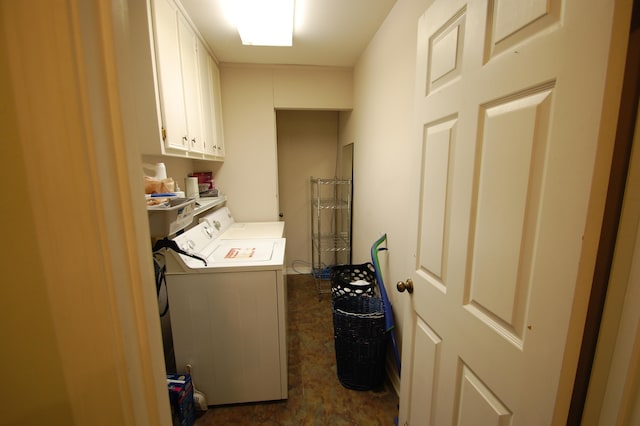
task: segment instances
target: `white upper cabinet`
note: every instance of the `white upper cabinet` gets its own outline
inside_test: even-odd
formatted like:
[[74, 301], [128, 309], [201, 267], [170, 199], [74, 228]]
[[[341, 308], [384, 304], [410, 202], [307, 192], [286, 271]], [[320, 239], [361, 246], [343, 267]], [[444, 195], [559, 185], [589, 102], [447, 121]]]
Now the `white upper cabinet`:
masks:
[[160, 106], [164, 142], [167, 148], [183, 151], [188, 150], [188, 139], [184, 91], [182, 85], [183, 80], [180, 53], [180, 44], [178, 28], [178, 10], [172, 0], [154, 0], [153, 6], [155, 51], [158, 87], [161, 97]]
[[208, 154], [220, 157], [224, 156], [222, 117], [220, 96], [219, 73], [217, 65], [201, 43], [198, 46], [198, 52], [200, 79], [200, 90], [202, 98], [202, 118], [203, 128], [204, 150]]
[[187, 120], [188, 143], [190, 150], [197, 152], [203, 152], [201, 116], [200, 111], [199, 79], [198, 66], [197, 38], [185, 19], [180, 13], [178, 16], [178, 33], [180, 41], [180, 46], [182, 73], [183, 78], [182, 83], [184, 94], [185, 109]]
[[216, 155], [223, 158], [225, 154], [224, 145], [223, 122], [220, 82], [220, 74], [218, 66], [210, 56], [208, 61], [211, 78], [212, 88], [212, 95], [211, 100], [214, 111], [213, 115], [215, 118], [215, 124], [213, 127], [215, 135], [215, 143], [214, 147], [216, 150]]
[[178, 156], [197, 159], [223, 160], [224, 151], [219, 148], [222, 144], [219, 80], [217, 65], [185, 15], [173, 0], [152, 0], [153, 29], [152, 33], [155, 43], [156, 75], [159, 95], [158, 104], [162, 129], [161, 133], [163, 140], [158, 143], [158, 151], [151, 143], [152, 149], [145, 148], [144, 154], [157, 154]]

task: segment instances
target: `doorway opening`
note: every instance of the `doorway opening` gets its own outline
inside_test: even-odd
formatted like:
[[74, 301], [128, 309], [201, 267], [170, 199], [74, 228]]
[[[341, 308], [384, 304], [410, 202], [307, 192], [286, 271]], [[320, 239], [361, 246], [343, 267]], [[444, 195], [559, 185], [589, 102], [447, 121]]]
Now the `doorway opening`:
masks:
[[280, 218], [286, 222], [285, 232], [287, 239], [287, 274], [311, 274], [311, 248], [310, 197], [310, 180], [311, 176], [324, 178], [343, 177], [347, 172], [351, 180], [353, 171], [353, 144], [342, 144], [340, 134], [340, 111], [312, 110], [276, 110], [278, 173], [278, 186]]

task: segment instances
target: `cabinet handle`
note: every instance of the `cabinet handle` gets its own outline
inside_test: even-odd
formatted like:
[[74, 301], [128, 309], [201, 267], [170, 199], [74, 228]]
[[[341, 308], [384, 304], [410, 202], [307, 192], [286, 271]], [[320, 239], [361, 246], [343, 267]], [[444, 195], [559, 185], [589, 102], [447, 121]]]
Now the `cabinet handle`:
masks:
[[184, 142], [188, 141], [188, 137], [187, 136], [183, 136], [182, 138], [183, 142]]
[[196, 144], [196, 140], [194, 137], [192, 140], [192, 144], [196, 145], [194, 144]]

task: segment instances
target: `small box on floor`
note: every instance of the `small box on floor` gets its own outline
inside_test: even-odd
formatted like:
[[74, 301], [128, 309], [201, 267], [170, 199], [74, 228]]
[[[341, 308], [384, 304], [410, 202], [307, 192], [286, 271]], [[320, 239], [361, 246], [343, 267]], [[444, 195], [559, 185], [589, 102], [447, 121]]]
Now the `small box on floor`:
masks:
[[172, 416], [172, 421], [174, 426], [192, 426], [195, 421], [195, 411], [193, 397], [193, 388], [190, 375], [184, 374], [167, 374], [167, 380]]

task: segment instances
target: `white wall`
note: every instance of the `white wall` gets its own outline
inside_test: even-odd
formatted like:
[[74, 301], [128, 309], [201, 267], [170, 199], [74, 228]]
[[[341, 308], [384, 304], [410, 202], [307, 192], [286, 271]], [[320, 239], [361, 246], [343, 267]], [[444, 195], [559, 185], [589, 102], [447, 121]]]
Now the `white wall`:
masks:
[[278, 67], [273, 69], [274, 87], [274, 107], [281, 109], [314, 109], [337, 110], [350, 109], [353, 105], [353, 74], [351, 69], [320, 67], [288, 66], [286, 67]]
[[218, 188], [228, 197], [227, 204], [237, 221], [276, 221], [279, 213], [276, 129], [275, 109], [311, 109], [344, 110], [352, 107], [352, 72], [341, 68], [311, 67], [294, 66], [290, 67], [221, 64], [221, 85], [226, 158], [215, 178]]
[[225, 146], [225, 161], [216, 177], [218, 189], [227, 196], [227, 204], [237, 221], [276, 221], [278, 216], [277, 181], [277, 167], [275, 113], [273, 103], [272, 77], [270, 73], [259, 67], [229, 67], [221, 66], [222, 99]]
[[410, 299], [395, 291], [395, 283], [408, 277], [410, 273], [407, 260], [413, 252], [414, 239], [405, 225], [409, 220], [407, 208], [416, 195], [407, 192], [409, 184], [414, 177], [416, 153], [411, 150], [412, 141], [416, 136], [413, 113], [414, 98], [417, 21], [432, 0], [399, 0], [396, 4], [359, 60], [354, 70], [354, 108], [352, 113], [342, 113], [341, 118], [341, 143], [354, 143], [353, 264], [370, 260], [370, 248], [382, 233], [386, 233], [388, 251], [379, 254], [383, 277], [394, 311], [397, 329], [396, 336], [401, 336], [403, 314]]

